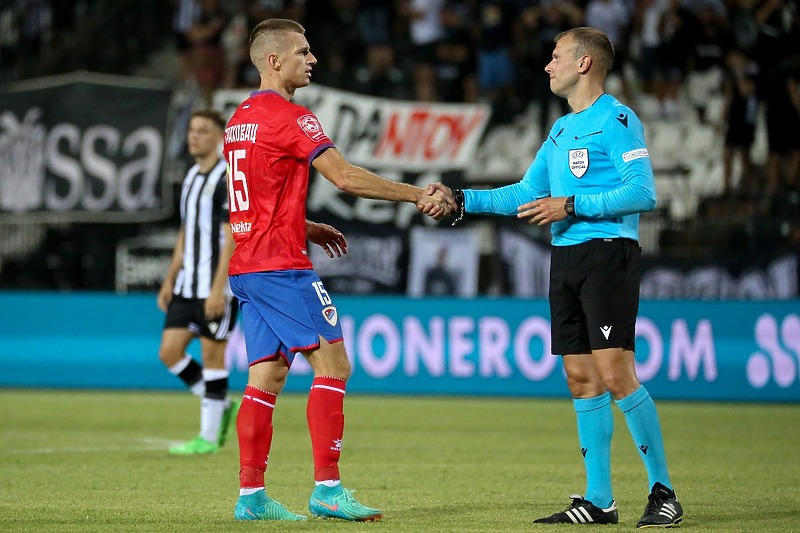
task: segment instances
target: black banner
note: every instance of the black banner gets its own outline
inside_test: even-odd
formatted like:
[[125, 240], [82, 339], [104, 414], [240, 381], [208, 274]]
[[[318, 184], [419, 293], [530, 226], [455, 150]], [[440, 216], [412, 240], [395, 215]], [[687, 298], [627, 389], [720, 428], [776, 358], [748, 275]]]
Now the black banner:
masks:
[[167, 120], [171, 91], [163, 82], [122, 77], [78, 73], [17, 84], [0, 95], [0, 220], [22, 220], [52, 222], [139, 222], [162, 218], [167, 214], [170, 199], [162, 175]]
[[[648, 300], [685, 299], [690, 300], [785, 300], [797, 298], [800, 273], [800, 250], [786, 250], [781, 252], [766, 252], [753, 256], [741, 256], [734, 258], [700, 261], [692, 259], [678, 260], [644, 257], [642, 263], [641, 299]], [[547, 296], [549, 285], [550, 244], [545, 239], [531, 237], [528, 227], [508, 227], [499, 228], [499, 254], [505, 266], [505, 274], [508, 279], [509, 293], [514, 296], [543, 298]]]

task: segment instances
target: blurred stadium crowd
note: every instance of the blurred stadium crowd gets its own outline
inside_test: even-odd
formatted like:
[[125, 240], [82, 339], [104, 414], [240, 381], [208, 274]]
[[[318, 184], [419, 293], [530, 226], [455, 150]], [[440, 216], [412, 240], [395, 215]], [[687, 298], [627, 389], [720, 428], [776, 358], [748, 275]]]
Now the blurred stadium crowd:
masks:
[[[119, 74], [144, 74], [172, 80], [180, 90], [190, 88], [199, 106], [221, 88], [254, 88], [259, 81], [246, 53], [248, 32], [258, 21], [275, 16], [301, 21], [319, 62], [314, 71], [315, 83], [365, 94], [396, 99], [439, 102], [485, 102], [492, 106], [492, 128], [527, 119], [542, 135], [557, 116], [568, 111], [566, 102], [551, 95], [543, 67], [549, 61], [554, 35], [568, 28], [583, 25], [597, 26], [610, 36], [618, 53], [610, 90], [636, 110], [646, 124], [651, 151], [669, 155], [654, 163], [658, 181], [668, 184], [669, 212], [653, 215], [665, 218], [658, 236], [660, 255], [704, 257], [711, 254], [797, 247], [800, 243], [800, 11], [799, 0], [224, 0], [0, 0], [0, 83], [81, 69]], [[691, 198], [681, 197], [688, 181]], [[692, 157], [675, 157], [686, 148]]]

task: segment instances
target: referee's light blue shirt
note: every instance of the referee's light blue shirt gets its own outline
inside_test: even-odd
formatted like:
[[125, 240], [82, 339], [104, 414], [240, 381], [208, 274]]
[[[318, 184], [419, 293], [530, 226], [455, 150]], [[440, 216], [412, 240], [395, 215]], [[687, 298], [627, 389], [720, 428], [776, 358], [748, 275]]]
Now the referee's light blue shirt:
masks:
[[656, 193], [653, 173], [645, 141], [643, 125], [633, 111], [608, 94], [603, 94], [588, 108], [578, 113], [570, 113], [556, 121], [533, 161], [520, 182], [491, 190], [464, 190], [465, 209], [467, 213], [516, 215], [518, 206], [546, 196], [558, 197], [575, 195], [575, 211], [577, 215], [552, 224], [552, 245], [559, 246], [579, 244], [595, 238], [630, 238], [638, 241], [639, 213], [651, 211], [656, 207]]

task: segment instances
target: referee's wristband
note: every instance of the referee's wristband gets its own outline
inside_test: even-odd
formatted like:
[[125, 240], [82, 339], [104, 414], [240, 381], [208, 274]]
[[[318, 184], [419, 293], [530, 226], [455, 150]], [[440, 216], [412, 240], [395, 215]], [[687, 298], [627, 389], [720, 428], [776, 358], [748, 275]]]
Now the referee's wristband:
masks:
[[456, 217], [453, 221], [451, 225], [454, 226], [464, 218], [465, 214], [465, 201], [464, 194], [462, 189], [453, 189], [453, 194], [454, 200], [457, 205], [457, 210]]

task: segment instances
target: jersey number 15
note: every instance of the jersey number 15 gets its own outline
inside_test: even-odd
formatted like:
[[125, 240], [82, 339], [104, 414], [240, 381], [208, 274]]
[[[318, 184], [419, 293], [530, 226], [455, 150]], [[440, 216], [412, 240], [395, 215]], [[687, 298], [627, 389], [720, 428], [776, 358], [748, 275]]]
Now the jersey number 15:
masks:
[[229, 208], [230, 212], [245, 211], [249, 209], [250, 202], [247, 182], [245, 173], [239, 169], [239, 160], [243, 160], [246, 154], [246, 150], [232, 150], [228, 155], [228, 168], [229, 172], [228, 179], [229, 201]]

